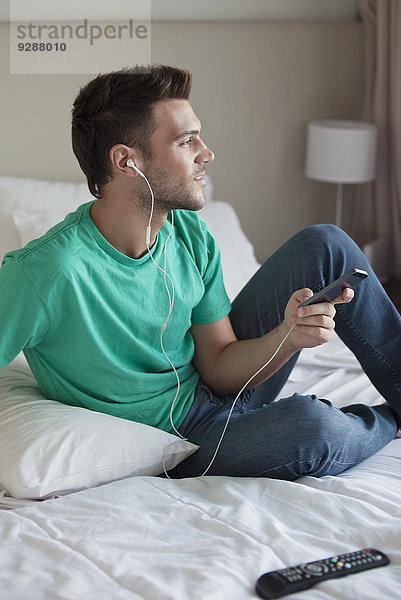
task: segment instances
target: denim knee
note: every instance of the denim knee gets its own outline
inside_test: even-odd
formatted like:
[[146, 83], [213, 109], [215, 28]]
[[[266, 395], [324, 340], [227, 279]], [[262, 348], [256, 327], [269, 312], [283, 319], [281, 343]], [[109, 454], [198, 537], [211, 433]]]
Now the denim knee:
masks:
[[320, 399], [315, 395], [304, 395], [295, 394], [290, 398], [284, 400], [289, 402], [286, 408], [283, 403], [283, 409], [288, 411], [292, 441], [298, 449], [298, 455], [300, 459], [308, 462], [312, 456], [320, 461], [324, 461], [338, 454], [338, 450], [342, 451], [344, 444], [344, 439], [347, 435], [347, 417], [329, 401], [324, 399]]
[[357, 267], [369, 270], [369, 264], [358, 245], [340, 228], [331, 224], [319, 224], [310, 226], [295, 234], [294, 239], [295, 247], [304, 254], [306, 258], [318, 268], [323, 282], [328, 283], [330, 279], [336, 278], [351, 268]]
[[[373, 442], [367, 434], [367, 418], [361, 419], [355, 414], [351, 416], [336, 408], [329, 400], [319, 399], [315, 395], [305, 396], [295, 395], [291, 398], [285, 400], [291, 401], [292, 440], [297, 449], [298, 461], [292, 466], [294, 473], [298, 476], [307, 475], [320, 476], [328, 474], [337, 474], [352, 466], [370, 454], [368, 446]], [[373, 419], [377, 419], [375, 414]]]
[[326, 247], [332, 246], [337, 248], [341, 248], [345, 245], [355, 245], [355, 243], [344, 230], [333, 224], [316, 224], [307, 227], [298, 232], [295, 236], [299, 236], [305, 240], [305, 243]]
[[[303, 445], [308, 445], [309, 442], [315, 443], [316, 439], [328, 439], [332, 427], [331, 410], [336, 410], [328, 400], [320, 399], [315, 395], [302, 395], [295, 393], [292, 397], [280, 400], [283, 406], [288, 402], [287, 410], [291, 416], [292, 425], [296, 427], [301, 434], [300, 440]], [[309, 437], [302, 435], [304, 433], [308, 433]]]

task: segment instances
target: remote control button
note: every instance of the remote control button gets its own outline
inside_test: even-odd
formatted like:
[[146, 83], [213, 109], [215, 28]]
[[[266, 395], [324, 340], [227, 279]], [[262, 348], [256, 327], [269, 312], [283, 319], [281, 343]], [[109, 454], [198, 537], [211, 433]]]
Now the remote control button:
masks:
[[301, 568], [305, 571], [303, 572], [309, 573], [315, 575], [319, 575], [322, 573], [328, 572], [328, 568], [327, 566], [320, 563], [318, 564], [311, 564], [305, 565]]
[[305, 567], [306, 570], [312, 573], [319, 573], [323, 570], [322, 569], [321, 565], [312, 565]]

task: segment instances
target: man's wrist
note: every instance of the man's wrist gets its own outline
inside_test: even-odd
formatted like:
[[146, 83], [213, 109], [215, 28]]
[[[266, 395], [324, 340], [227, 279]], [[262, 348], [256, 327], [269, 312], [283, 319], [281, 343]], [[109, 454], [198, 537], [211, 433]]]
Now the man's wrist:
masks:
[[[293, 355], [298, 352], [301, 348], [294, 344], [293, 340], [292, 331], [284, 343], [285, 350]], [[278, 328], [279, 332], [280, 341], [284, 339], [290, 331], [293, 326], [291, 323], [289, 323], [284, 319]]]

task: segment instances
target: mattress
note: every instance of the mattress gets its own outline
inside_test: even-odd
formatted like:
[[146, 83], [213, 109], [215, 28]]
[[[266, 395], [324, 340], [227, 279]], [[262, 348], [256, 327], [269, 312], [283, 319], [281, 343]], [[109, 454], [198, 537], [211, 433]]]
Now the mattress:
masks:
[[[15, 501], [16, 508], [1, 511], [0, 585], [10, 599], [73, 599], [82, 598], [172, 600], [243, 600], [256, 597], [254, 588], [257, 578], [265, 572], [366, 547], [375, 547], [385, 552], [392, 562], [388, 566], [321, 583], [308, 591], [290, 597], [312, 600], [380, 600], [401, 598], [401, 439], [395, 439], [376, 455], [338, 476], [304, 477], [295, 482], [250, 478], [211, 477], [177, 480], [143, 476], [129, 478], [45, 501]], [[361, 370], [356, 360], [336, 337], [324, 346], [303, 352], [281, 395], [291, 395], [293, 391], [316, 393], [339, 404], [362, 401], [373, 404], [383, 401]]]

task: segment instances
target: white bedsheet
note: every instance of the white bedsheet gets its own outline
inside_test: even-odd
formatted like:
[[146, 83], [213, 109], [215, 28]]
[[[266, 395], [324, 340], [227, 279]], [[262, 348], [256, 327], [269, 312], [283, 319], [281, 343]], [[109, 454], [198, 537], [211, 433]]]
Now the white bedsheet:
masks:
[[[100, 599], [115, 600], [145, 599], [152, 600], [243, 600], [256, 597], [253, 585], [263, 572], [369, 546], [379, 548], [388, 554], [392, 564], [382, 568], [323, 583], [308, 591], [290, 597], [311, 600], [393, 600], [401, 597], [401, 440], [396, 439], [374, 456], [339, 476], [318, 479], [307, 477], [295, 482], [217, 477], [173, 481], [149, 477], [131, 478], [44, 502], [30, 502], [19, 508], [1, 512], [0, 581], [10, 600]], [[341, 404], [363, 401], [372, 404], [382, 400], [353, 357], [335, 337], [327, 346], [304, 352], [283, 392], [289, 396], [295, 390], [305, 393], [313, 392]]]
[[395, 440], [378, 454], [341, 476], [320, 479], [304, 478], [301, 482], [215, 477], [175, 481], [146, 477], [128, 479], [1, 514], [1, 588], [8, 590], [7, 598], [30, 599], [84, 599], [215, 600], [243, 600], [255, 597], [253, 589], [256, 580], [263, 572], [368, 546], [376, 547], [386, 552], [392, 561], [389, 566], [320, 584], [302, 596], [294, 594], [293, 599], [388, 600], [401, 597], [401, 510], [399, 504], [401, 489], [401, 441]]
[[321, 398], [325, 398], [333, 402], [336, 406], [340, 407], [355, 403], [361, 403], [372, 405], [384, 402], [378, 391], [373, 386], [353, 354], [335, 334], [331, 341], [319, 347], [303, 350], [287, 382], [280, 395], [282, 397], [289, 396], [296, 392], [303, 394], [315, 394]]

